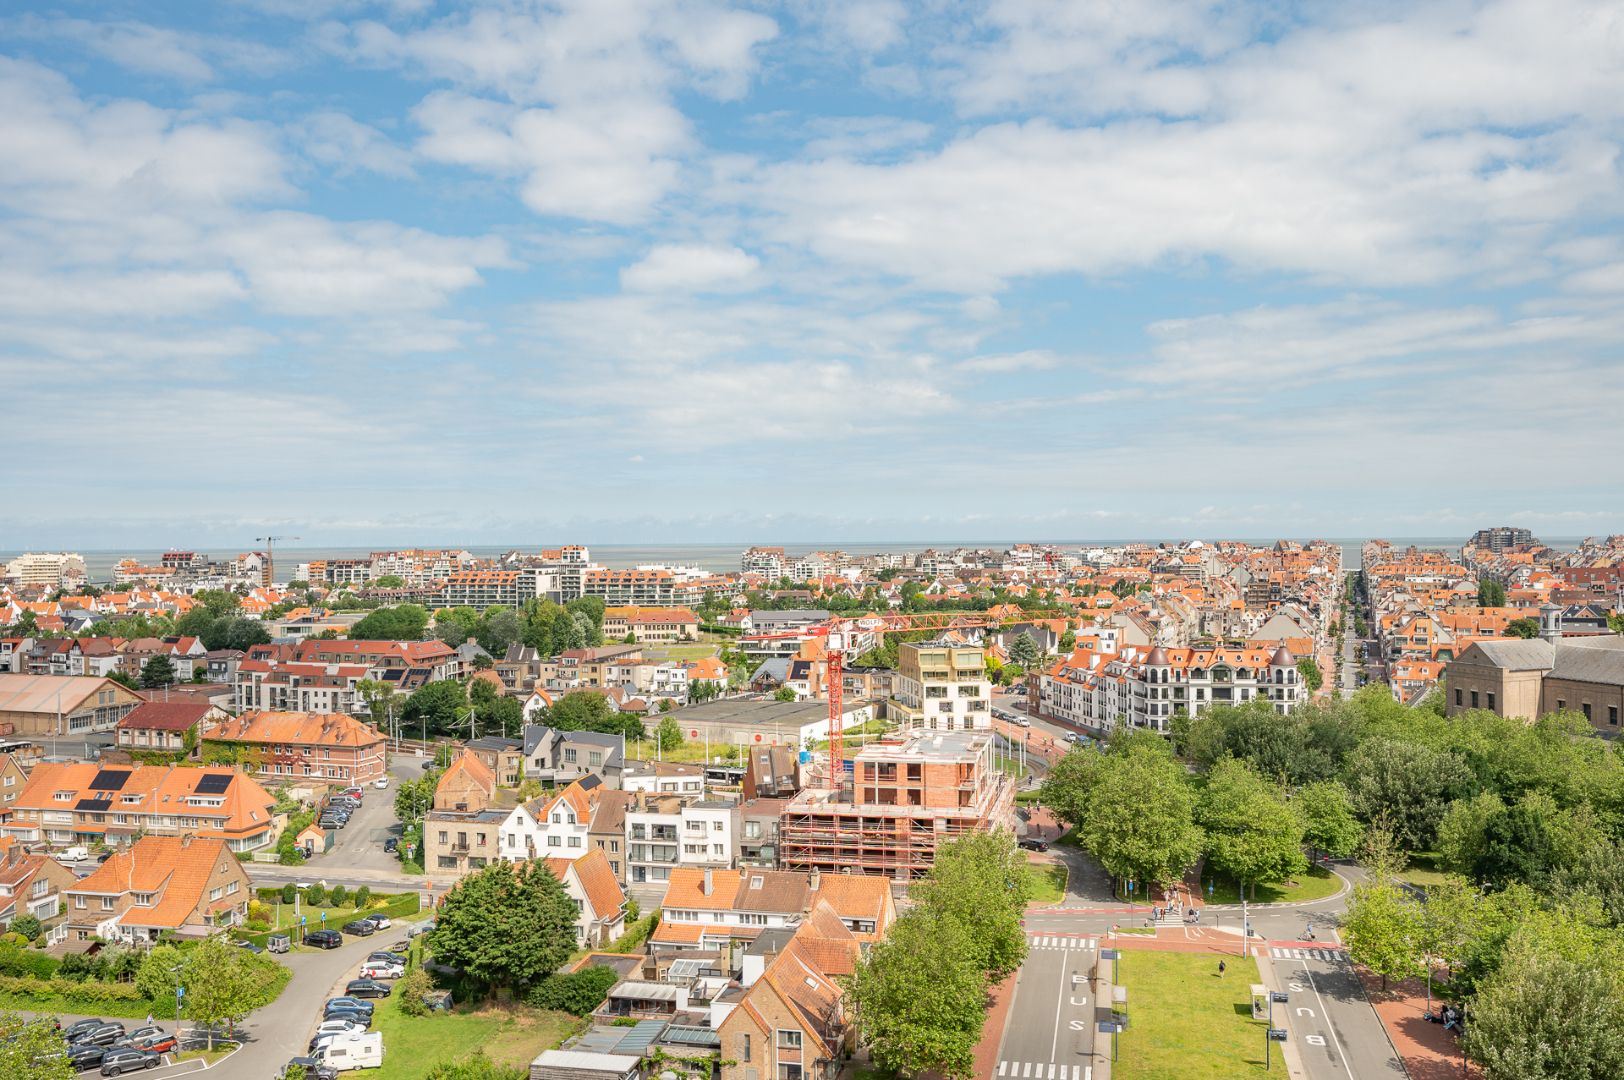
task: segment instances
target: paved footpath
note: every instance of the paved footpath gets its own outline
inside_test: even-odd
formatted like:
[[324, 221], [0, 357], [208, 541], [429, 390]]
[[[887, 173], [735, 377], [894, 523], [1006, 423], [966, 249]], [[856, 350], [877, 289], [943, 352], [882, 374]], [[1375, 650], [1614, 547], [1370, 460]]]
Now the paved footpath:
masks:
[[[1365, 992], [1406, 1068], [1412, 1080], [1458, 1080], [1462, 1077], [1481, 1080], [1482, 1072], [1475, 1063], [1466, 1063], [1465, 1072], [1458, 1039], [1442, 1027], [1423, 1018], [1427, 1001], [1424, 984], [1420, 979], [1389, 984], [1387, 991], [1381, 988], [1380, 978], [1366, 969], [1358, 968], [1358, 975]], [[1439, 999], [1432, 997], [1433, 1009], [1441, 1008]]]

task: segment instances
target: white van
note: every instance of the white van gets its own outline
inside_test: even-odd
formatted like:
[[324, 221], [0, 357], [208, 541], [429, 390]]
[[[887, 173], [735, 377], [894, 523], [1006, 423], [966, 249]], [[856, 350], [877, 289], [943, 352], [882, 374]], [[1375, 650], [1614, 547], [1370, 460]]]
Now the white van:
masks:
[[382, 1035], [376, 1032], [333, 1037], [317, 1047], [313, 1055], [317, 1062], [341, 1072], [354, 1069], [381, 1067], [384, 1055]]
[[82, 846], [74, 846], [66, 849], [57, 857], [58, 861], [65, 863], [76, 863], [88, 860], [90, 856], [87, 848]]

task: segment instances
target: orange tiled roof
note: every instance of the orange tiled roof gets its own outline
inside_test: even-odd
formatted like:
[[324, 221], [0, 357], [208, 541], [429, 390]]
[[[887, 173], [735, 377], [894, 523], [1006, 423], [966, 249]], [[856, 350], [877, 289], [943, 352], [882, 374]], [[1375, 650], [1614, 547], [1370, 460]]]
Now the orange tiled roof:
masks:
[[310, 745], [333, 747], [360, 747], [383, 743], [384, 737], [374, 728], [345, 714], [265, 711], [252, 711], [220, 725], [206, 737], [215, 741]]

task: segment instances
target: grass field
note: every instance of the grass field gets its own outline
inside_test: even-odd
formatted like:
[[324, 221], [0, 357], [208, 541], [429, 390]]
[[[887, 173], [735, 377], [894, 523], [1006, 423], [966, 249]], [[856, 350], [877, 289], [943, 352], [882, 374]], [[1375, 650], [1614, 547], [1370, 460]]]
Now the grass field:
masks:
[[[1127, 954], [1121, 966], [1121, 977], [1128, 990], [1129, 1027], [1119, 1037], [1119, 1059], [1114, 1068], [1115, 1080], [1230, 1080], [1265, 1076], [1263, 1036], [1267, 1024], [1250, 1019], [1249, 985], [1256, 976], [1250, 963], [1242, 964], [1231, 958], [1226, 976], [1217, 977], [1217, 957], [1179, 953], [1134, 951]], [[1284, 1076], [1283, 1062], [1275, 1062], [1276, 1069]]]
[[404, 1016], [393, 999], [378, 1002], [372, 1030], [383, 1034], [386, 1051], [383, 1066], [372, 1076], [379, 1080], [419, 1080], [437, 1063], [465, 1058], [475, 1049], [481, 1049], [496, 1064], [525, 1067], [542, 1051], [554, 1047], [582, 1023], [568, 1014], [531, 1009], [521, 1006], [464, 1011], [460, 1005], [451, 1013], [418, 1018]]
[[1400, 874], [1401, 878], [1420, 888], [1426, 888], [1446, 883], [1450, 876], [1437, 867], [1438, 855], [1434, 852], [1416, 852], [1411, 854], [1409, 867]]
[[1057, 864], [1029, 863], [1027, 868], [1031, 883], [1031, 902], [1045, 904], [1058, 903], [1063, 899], [1068, 876], [1067, 868], [1063, 865]]
[[[1336, 893], [1341, 886], [1341, 880], [1322, 867], [1314, 866], [1291, 883], [1258, 884], [1253, 895], [1246, 897], [1250, 903], [1301, 903], [1325, 898]], [[1215, 888], [1207, 902], [1214, 904], [1239, 904], [1241, 900], [1240, 888], [1236, 882], [1219, 877], [1215, 881]], [[1203, 895], [1206, 895], [1206, 880], [1202, 884]]]

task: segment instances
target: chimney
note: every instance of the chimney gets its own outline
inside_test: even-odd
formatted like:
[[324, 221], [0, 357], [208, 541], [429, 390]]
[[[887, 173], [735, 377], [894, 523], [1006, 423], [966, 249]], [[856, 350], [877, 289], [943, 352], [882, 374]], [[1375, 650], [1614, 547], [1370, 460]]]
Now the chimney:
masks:
[[809, 871], [808, 880], [808, 887], [810, 892], [814, 893], [818, 892], [821, 882], [821, 871], [815, 866]]
[[707, 867], [703, 872], [702, 894], [708, 897], [712, 894], [713, 888], [713, 872], [711, 868]]

